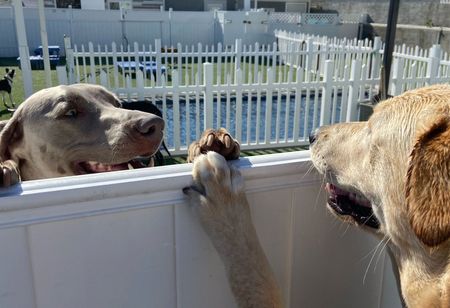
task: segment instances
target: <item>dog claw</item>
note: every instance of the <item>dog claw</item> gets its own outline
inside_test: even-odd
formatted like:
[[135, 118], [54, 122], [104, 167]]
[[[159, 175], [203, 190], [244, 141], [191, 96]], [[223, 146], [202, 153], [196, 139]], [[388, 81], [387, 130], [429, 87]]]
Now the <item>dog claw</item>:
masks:
[[226, 134], [225, 136], [224, 134], [223, 141], [223, 142], [225, 146], [227, 149], [230, 148], [231, 144], [231, 139], [230, 135]]
[[8, 187], [15, 184], [19, 183], [21, 179], [20, 178], [19, 170], [17, 166], [13, 161], [9, 160], [2, 163], [0, 163], [0, 186], [3, 187]]
[[233, 139], [231, 135], [223, 127], [217, 130], [209, 129], [204, 132], [201, 137], [198, 141], [194, 142], [189, 146], [188, 155], [188, 162], [192, 162], [197, 157], [202, 154], [205, 154], [210, 151], [213, 151], [218, 153], [225, 157], [227, 160], [239, 158], [240, 151], [240, 147], [237, 141]]
[[215, 136], [213, 135], [215, 134], [209, 134], [207, 138], [207, 141], [206, 146], [211, 147], [214, 141]]

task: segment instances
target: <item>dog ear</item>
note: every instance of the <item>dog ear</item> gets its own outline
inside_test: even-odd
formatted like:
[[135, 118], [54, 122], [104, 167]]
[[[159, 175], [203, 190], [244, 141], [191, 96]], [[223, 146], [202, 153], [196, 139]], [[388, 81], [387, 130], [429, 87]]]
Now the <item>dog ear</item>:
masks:
[[411, 154], [407, 175], [406, 184], [406, 191], [407, 213], [411, 226], [417, 237], [426, 245], [430, 247], [437, 246], [450, 238], [450, 119], [443, 113], [420, 130]]
[[6, 73], [8, 73], [9, 72], [9, 68], [5, 68]]
[[23, 135], [23, 131], [21, 121], [20, 110], [17, 110], [11, 119], [7, 121], [0, 121], [0, 162], [5, 161], [11, 158], [10, 147], [16, 143], [21, 139]]

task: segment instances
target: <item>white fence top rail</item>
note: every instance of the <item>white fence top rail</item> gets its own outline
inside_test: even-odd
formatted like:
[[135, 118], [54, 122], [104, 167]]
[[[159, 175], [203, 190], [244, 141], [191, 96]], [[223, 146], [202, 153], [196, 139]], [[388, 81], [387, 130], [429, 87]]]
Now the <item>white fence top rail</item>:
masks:
[[[26, 182], [1, 192], [0, 243], [5, 249], [0, 250], [0, 284], [3, 294], [0, 298], [0, 307], [27, 307], [64, 308], [94, 307], [98, 308], [141, 307], [231, 308], [236, 307], [227, 282], [222, 263], [186, 202], [181, 189], [191, 183], [191, 164]], [[376, 246], [376, 239], [359, 230], [339, 228], [325, 208], [326, 197], [320, 186], [321, 177], [310, 171], [311, 164], [308, 151], [244, 158], [234, 162], [243, 174], [256, 230], [281, 288], [286, 307], [352, 307], [385, 308], [400, 307], [388, 259], [381, 255], [379, 266], [371, 270], [362, 284], [369, 260], [365, 255]], [[330, 262], [330, 254], [340, 262]]]
[[[10, 188], [0, 188], [0, 196], [1, 200], [0, 209], [0, 229], [45, 222], [57, 219], [73, 218], [99, 214], [126, 211], [140, 206], [127, 207], [125, 199], [135, 197], [144, 192], [155, 196], [144, 206], [148, 207], [174, 204], [186, 201], [181, 189], [191, 184], [191, 174], [192, 164], [180, 164], [155, 168], [147, 168], [89, 175], [66, 177], [42, 180], [27, 181]], [[288, 186], [316, 183], [320, 180], [314, 172], [308, 178], [302, 178], [301, 174], [305, 173], [310, 168], [309, 151], [302, 151], [277, 154], [247, 157], [231, 162], [241, 170], [246, 182], [246, 188], [247, 192], [261, 191], [281, 185]], [[94, 207], [81, 205], [87, 202], [100, 199], [112, 201], [106, 202]], [[269, 179], [280, 176], [288, 176], [288, 182], [275, 184]], [[36, 214], [38, 209], [42, 214], [30, 219], [29, 210]], [[68, 205], [67, 207], [53, 208], [58, 205]]]

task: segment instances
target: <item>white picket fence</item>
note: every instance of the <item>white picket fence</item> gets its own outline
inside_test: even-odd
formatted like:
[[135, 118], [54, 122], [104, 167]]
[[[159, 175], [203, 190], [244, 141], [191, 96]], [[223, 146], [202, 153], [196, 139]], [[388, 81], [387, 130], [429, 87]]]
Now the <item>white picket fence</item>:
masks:
[[[194, 140], [198, 138], [205, 127], [226, 127], [239, 141], [243, 149], [251, 149], [303, 145], [307, 144], [309, 132], [321, 125], [357, 119], [358, 102], [365, 101], [373, 97], [375, 86], [380, 82], [376, 79], [369, 79], [367, 66], [359, 60], [354, 60], [350, 72], [342, 78], [334, 78], [334, 61], [326, 60], [324, 75], [314, 74], [299, 67], [295, 71], [295, 78], [292, 69], [288, 71], [287, 81], [276, 81], [276, 71], [268, 67], [266, 73], [267, 81], [263, 80], [261, 71], [257, 76], [257, 82], [244, 82], [242, 70], [238, 69], [234, 72], [235, 82], [231, 82], [232, 76], [228, 74], [226, 83], [214, 83], [214, 65], [210, 63], [203, 63], [203, 79], [193, 85], [180, 84], [177, 70], [172, 71], [171, 85], [144, 86], [144, 73], [138, 70], [136, 74], [136, 84], [132, 82], [130, 74], [126, 76], [126, 86], [113, 89], [119, 96], [128, 100], [135, 98], [142, 100], [145, 98], [161, 107], [167, 126], [165, 136], [172, 140], [166, 140], [175, 154], [186, 153], [187, 146]], [[100, 84], [109, 87], [107, 74], [103, 69], [100, 73]]]
[[[364, 40], [352, 40], [313, 36], [283, 31], [276, 31], [279, 47], [282, 52], [282, 61], [287, 65], [291, 65], [295, 67], [316, 64], [312, 67], [307, 66], [308, 69], [316, 69], [323, 75], [323, 65], [326, 60], [332, 59], [335, 63], [335, 74], [342, 77], [346, 72], [345, 68], [355, 59], [360, 60], [370, 68], [369, 78], [379, 78], [381, 69], [384, 46], [379, 37], [375, 37], [374, 41]], [[390, 95], [398, 95], [407, 90], [416, 88], [431, 84], [448, 82], [450, 78], [450, 55], [442, 50], [438, 44], [428, 50], [417, 47], [409, 47], [403, 44], [395, 46], [392, 69], [390, 91]], [[296, 51], [306, 49], [314, 60], [307, 63], [304, 59], [304, 55]]]
[[351, 40], [345, 39], [331, 38], [284, 31], [274, 31], [277, 38], [282, 63], [295, 68], [300, 66], [310, 71], [316, 71], [323, 75], [324, 69], [324, 64], [326, 60], [333, 60], [335, 66], [334, 70], [335, 76], [344, 77], [346, 72], [346, 67], [350, 66], [353, 60], [358, 60], [370, 67], [370, 77], [378, 78], [381, 61], [380, 49], [382, 45], [380, 37], [376, 37], [373, 42], [367, 40], [359, 40], [355, 39]]
[[391, 95], [398, 95], [407, 90], [418, 88], [431, 84], [442, 83], [446, 83], [450, 81], [450, 56], [447, 52], [443, 52], [439, 45], [435, 45], [428, 50], [417, 48], [408, 48], [406, 45], [396, 46], [394, 53], [394, 57], [390, 91]]
[[[111, 48], [91, 45], [78, 47], [70, 45], [70, 39], [66, 37], [67, 68], [60, 68], [61, 83], [87, 82], [102, 85], [112, 90], [125, 100], [146, 100], [160, 107], [167, 125], [166, 142], [174, 154], [185, 154], [188, 146], [206, 127], [225, 127], [238, 139], [244, 149], [253, 149], [305, 145], [310, 131], [321, 125], [332, 123], [357, 120], [360, 103], [370, 101], [378, 91], [384, 44], [378, 38], [373, 42], [308, 36], [277, 31], [278, 44], [266, 46], [243, 46], [239, 39], [234, 46], [191, 46], [163, 47], [157, 39], [154, 47], [134, 45], [132, 49], [112, 44]], [[408, 48], [404, 46], [397, 47], [394, 53], [390, 93], [396, 95], [406, 90], [430, 84], [450, 81], [449, 57], [436, 44], [430, 51]], [[151, 69], [129, 69], [134, 67], [154, 67]], [[120, 71], [119, 65], [129, 67]]]

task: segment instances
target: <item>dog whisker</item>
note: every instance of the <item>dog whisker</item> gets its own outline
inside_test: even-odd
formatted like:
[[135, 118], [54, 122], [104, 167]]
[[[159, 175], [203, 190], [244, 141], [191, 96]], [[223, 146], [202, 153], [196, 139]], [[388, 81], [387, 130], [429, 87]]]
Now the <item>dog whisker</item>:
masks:
[[[370, 267], [372, 263], [379, 248], [383, 246], [383, 242], [384, 240], [388, 240], [388, 237], [384, 237], [376, 246], [374, 250], [373, 249], [372, 257], [370, 259], [364, 274], [363, 279], [363, 284], [365, 284], [365, 281]], [[371, 253], [370, 251], [369, 255]]]
[[386, 239], [385, 243], [381, 249], [380, 248], [379, 254], [375, 263], [374, 270], [375, 273], [377, 267], [378, 261], [379, 261], [382, 254], [386, 248], [391, 239], [392, 238], [387, 237], [387, 241]]
[[312, 162], [309, 162], [309, 166], [306, 172], [305, 173], [301, 178], [302, 179], [303, 179], [311, 173], [314, 169], [315, 168]]
[[346, 234], [348, 231], [350, 227], [350, 225], [348, 224], [343, 224], [347, 227], [346, 228], [341, 236], [343, 238]]
[[314, 203], [314, 209], [317, 210], [317, 206], [319, 202], [319, 199], [321, 195], [321, 193], [325, 187], [326, 186], [324, 186], [326, 182], [326, 178], [325, 174], [322, 178], [322, 181]]

